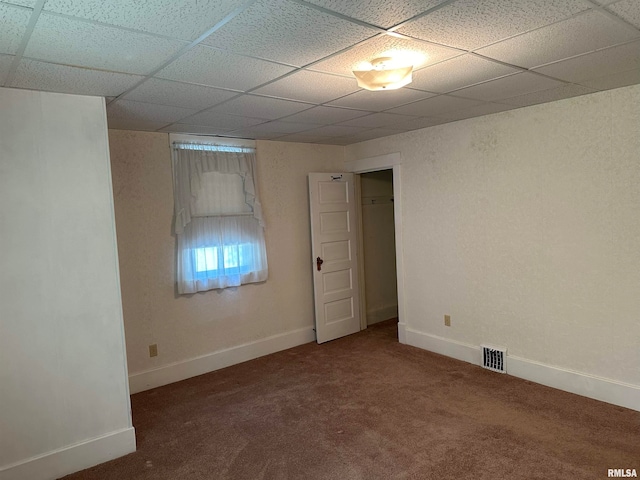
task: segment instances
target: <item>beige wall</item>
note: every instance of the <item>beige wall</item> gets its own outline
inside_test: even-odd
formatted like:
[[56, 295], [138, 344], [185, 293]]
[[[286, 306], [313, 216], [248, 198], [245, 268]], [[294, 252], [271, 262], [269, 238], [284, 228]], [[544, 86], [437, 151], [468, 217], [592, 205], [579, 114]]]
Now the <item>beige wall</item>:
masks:
[[367, 320], [368, 325], [396, 317], [398, 304], [396, 283], [394, 215], [393, 192], [393, 174], [392, 169], [361, 174], [362, 221], [364, 252], [364, 271], [366, 300]]
[[[258, 141], [257, 158], [259, 185], [267, 227], [266, 236], [269, 270], [268, 282], [178, 297], [175, 292], [175, 241], [172, 232], [173, 202], [169, 142], [166, 134], [111, 130], [110, 142], [127, 350], [130, 374], [135, 374], [262, 339], [274, 335], [312, 326], [314, 322], [307, 183], [307, 173], [314, 171], [336, 171], [343, 163], [343, 147]], [[158, 343], [159, 357], [149, 358], [148, 345]]]
[[[633, 86], [448, 124], [348, 146], [347, 159], [365, 158], [400, 151], [402, 158], [402, 211], [406, 324], [417, 331], [471, 345], [490, 343], [508, 347], [509, 355], [640, 386], [640, 187], [640, 86]], [[443, 326], [443, 314], [451, 314], [452, 327]]]

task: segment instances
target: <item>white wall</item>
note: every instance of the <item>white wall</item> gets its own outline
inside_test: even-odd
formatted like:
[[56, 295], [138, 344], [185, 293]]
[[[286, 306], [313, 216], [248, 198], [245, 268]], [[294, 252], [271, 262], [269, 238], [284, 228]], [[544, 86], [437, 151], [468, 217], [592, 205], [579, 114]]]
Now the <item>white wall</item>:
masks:
[[[124, 315], [131, 386], [133, 392], [176, 381], [275, 351], [314, 340], [313, 324], [314, 319], [307, 182], [307, 173], [314, 171], [334, 171], [343, 165], [343, 147], [275, 142], [257, 142], [258, 178], [266, 224], [266, 239], [270, 278], [264, 283], [180, 296], [175, 293], [175, 240], [172, 234], [173, 203], [169, 141], [166, 134], [111, 130], [110, 139]], [[150, 359], [147, 347], [151, 344], [158, 344], [158, 356]]]
[[398, 304], [396, 278], [394, 222], [393, 185], [393, 173], [391, 169], [361, 174], [362, 221], [364, 252], [363, 251], [367, 322], [369, 325], [392, 318], [397, 317]]
[[[541, 364], [556, 374], [583, 383], [573, 390], [609, 401], [599, 387], [623, 388], [625, 399], [619, 403], [640, 409], [640, 247], [640, 86], [633, 86], [448, 124], [348, 146], [346, 159], [359, 159], [398, 151], [402, 156], [403, 249], [405, 270], [406, 328], [422, 345], [461, 357], [483, 342], [507, 347], [513, 372]], [[444, 327], [443, 314], [451, 314], [452, 327]]]
[[0, 479], [53, 478], [135, 451], [135, 440], [130, 415], [115, 237], [104, 100], [99, 98], [35, 92], [0, 88], [0, 249], [0, 465]]

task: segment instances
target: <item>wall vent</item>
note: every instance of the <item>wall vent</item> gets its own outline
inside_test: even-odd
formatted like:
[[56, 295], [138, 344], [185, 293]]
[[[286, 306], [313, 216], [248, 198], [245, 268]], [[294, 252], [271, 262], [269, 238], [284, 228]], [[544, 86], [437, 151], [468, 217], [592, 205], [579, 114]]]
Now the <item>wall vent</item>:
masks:
[[481, 345], [482, 349], [482, 367], [500, 373], [506, 373], [506, 348], [493, 347], [485, 345]]

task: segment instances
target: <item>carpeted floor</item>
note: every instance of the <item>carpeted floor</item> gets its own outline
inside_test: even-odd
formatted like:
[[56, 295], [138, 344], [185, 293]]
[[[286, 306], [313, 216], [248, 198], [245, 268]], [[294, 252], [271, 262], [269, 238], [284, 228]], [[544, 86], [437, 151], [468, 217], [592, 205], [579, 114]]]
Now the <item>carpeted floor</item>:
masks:
[[605, 479], [609, 468], [634, 468], [640, 472], [640, 413], [535, 384], [397, 343], [395, 321], [387, 321], [359, 333], [324, 345], [308, 344], [202, 376], [131, 396], [138, 451], [132, 454], [64, 478], [68, 480], [103, 479], [189, 479], [240, 480], [275, 479], [302, 480], [325, 479], [512, 479]]

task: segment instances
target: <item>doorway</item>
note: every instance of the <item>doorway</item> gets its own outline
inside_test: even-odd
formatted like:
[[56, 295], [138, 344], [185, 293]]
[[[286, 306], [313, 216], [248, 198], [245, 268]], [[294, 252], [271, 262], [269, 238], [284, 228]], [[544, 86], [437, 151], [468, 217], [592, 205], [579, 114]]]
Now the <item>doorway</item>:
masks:
[[[402, 198], [402, 160], [399, 152], [395, 152], [371, 157], [360, 158], [347, 161], [346, 166], [347, 171], [359, 174], [389, 169], [393, 169], [393, 184], [394, 200], [393, 204], [395, 228], [395, 243], [396, 247], [395, 254], [397, 285], [398, 311], [398, 339], [400, 343], [406, 344], [406, 308], [404, 302], [404, 259], [402, 251], [403, 239]], [[366, 329], [366, 323], [360, 327]]]
[[364, 283], [364, 302], [362, 302], [363, 311], [366, 322], [365, 327], [398, 317], [398, 305], [396, 259], [394, 205], [393, 169], [386, 169], [360, 174], [360, 212], [361, 230], [362, 268]]

